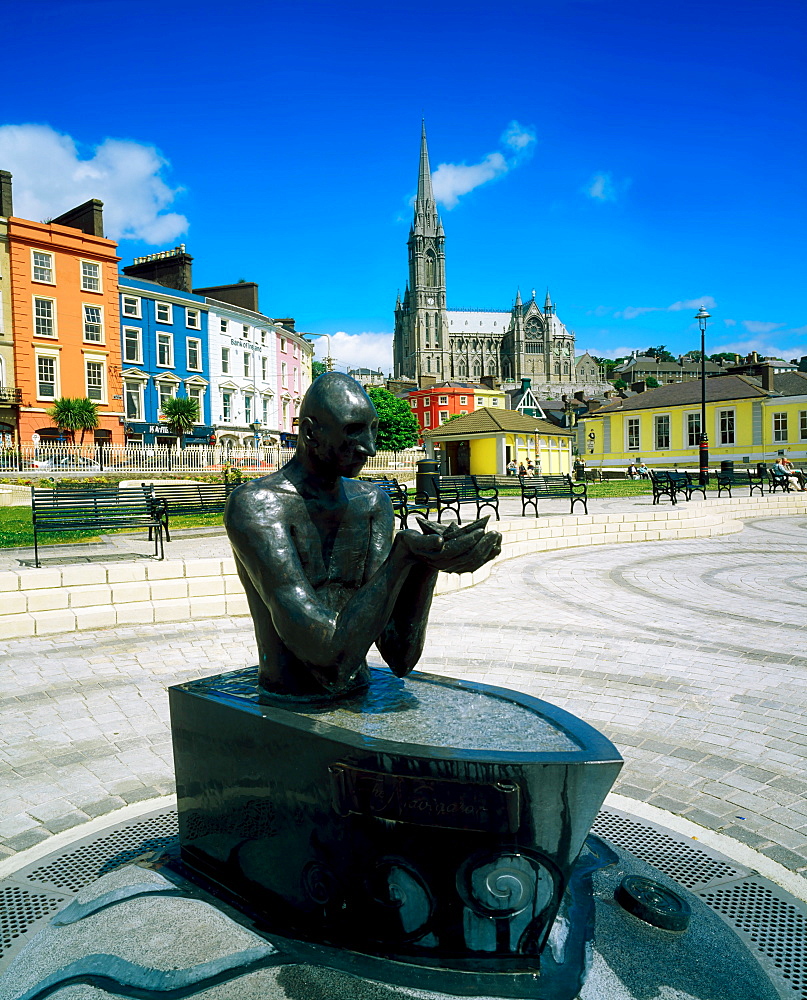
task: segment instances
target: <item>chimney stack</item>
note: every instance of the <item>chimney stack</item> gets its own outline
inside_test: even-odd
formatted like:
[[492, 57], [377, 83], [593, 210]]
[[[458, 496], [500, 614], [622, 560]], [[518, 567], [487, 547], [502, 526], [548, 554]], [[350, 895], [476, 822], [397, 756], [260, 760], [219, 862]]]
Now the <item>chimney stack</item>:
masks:
[[418, 389], [428, 389], [435, 385], [436, 381], [437, 381], [435, 376], [425, 375], [420, 375], [418, 381]]
[[761, 380], [763, 389], [769, 392], [774, 391], [774, 370], [773, 366], [769, 364], [761, 365]]
[[171, 250], [135, 258], [133, 264], [123, 268], [123, 273], [132, 277], [151, 281], [166, 287], [186, 292], [192, 292], [192, 267], [193, 257], [186, 253], [186, 245], [182, 244]]
[[0, 170], [0, 217], [8, 218], [13, 215], [12, 186], [12, 174], [4, 170]]
[[103, 202], [97, 199], [91, 199], [81, 205], [69, 210], [58, 217], [51, 220], [53, 223], [76, 229], [88, 235], [104, 238], [103, 221]]

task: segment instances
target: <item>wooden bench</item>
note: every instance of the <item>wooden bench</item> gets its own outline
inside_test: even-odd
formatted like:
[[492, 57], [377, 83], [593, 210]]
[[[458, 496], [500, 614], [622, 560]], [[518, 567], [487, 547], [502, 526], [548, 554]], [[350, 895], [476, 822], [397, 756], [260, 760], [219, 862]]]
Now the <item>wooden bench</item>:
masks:
[[567, 473], [558, 475], [540, 475], [529, 477], [519, 477], [521, 491], [522, 511], [522, 516], [526, 516], [526, 509], [532, 505], [536, 518], [538, 514], [538, 500], [545, 498], [560, 498], [569, 499], [571, 503], [570, 512], [573, 513], [575, 504], [581, 502], [587, 515], [587, 483], [575, 481]]
[[162, 485], [158, 482], [153, 484], [140, 483], [145, 496], [150, 493], [156, 498], [159, 514], [166, 540], [170, 542], [169, 521], [170, 516], [195, 515], [206, 513], [223, 513], [229, 495], [242, 483], [238, 480], [221, 483], [175, 483]]
[[772, 468], [767, 468], [768, 486], [768, 493], [775, 493], [778, 488], [785, 492], [789, 492], [793, 489], [790, 481], [790, 477]]
[[36, 567], [40, 566], [38, 554], [38, 537], [40, 533], [65, 532], [83, 530], [112, 530], [131, 527], [141, 527], [149, 529], [149, 540], [153, 536], [155, 547], [155, 557], [164, 558], [162, 523], [158, 504], [154, 496], [141, 489], [123, 489], [83, 485], [70, 487], [32, 488], [32, 518]]
[[428, 517], [429, 504], [409, 495], [407, 484], [400, 484], [397, 479], [390, 477], [369, 477], [361, 477], [362, 481], [368, 482], [376, 486], [387, 494], [392, 504], [394, 514], [398, 518], [400, 530], [405, 530], [408, 526], [408, 518], [410, 514], [418, 513]]
[[414, 497], [417, 502], [437, 509], [437, 519], [440, 523], [443, 512], [450, 511], [456, 514], [457, 522], [461, 523], [461, 507], [466, 504], [472, 504], [475, 508], [477, 518], [481, 517], [482, 510], [489, 506], [499, 520], [499, 499], [498, 490], [495, 484], [486, 482], [491, 477], [466, 475], [467, 476], [433, 476], [435, 494], [434, 499], [419, 493]]
[[755, 490], [759, 491], [760, 495], [764, 495], [765, 478], [761, 475], [748, 469], [741, 472], [716, 472], [716, 481], [719, 498], [724, 492], [728, 492], [730, 498], [732, 488], [749, 487], [749, 496], [753, 496]]
[[650, 475], [653, 492], [653, 505], [658, 504], [663, 496], [669, 497], [673, 504], [677, 503], [678, 495], [682, 494], [687, 501], [691, 500], [692, 492], [701, 492], [706, 500], [706, 487], [698, 482], [694, 482], [690, 473], [674, 471], [651, 471]]

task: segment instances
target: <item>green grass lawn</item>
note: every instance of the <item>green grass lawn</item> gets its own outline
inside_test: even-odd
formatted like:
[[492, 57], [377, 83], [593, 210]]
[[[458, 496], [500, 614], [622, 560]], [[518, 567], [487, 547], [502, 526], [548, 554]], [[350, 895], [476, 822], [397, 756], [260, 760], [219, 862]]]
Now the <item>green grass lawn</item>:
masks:
[[[0, 548], [33, 547], [34, 542], [30, 508], [26, 506], [17, 507], [0, 507]], [[100, 534], [91, 530], [78, 530], [67, 532], [56, 532], [39, 535], [39, 546], [98, 540]], [[222, 515], [209, 513], [196, 516], [187, 516], [171, 518], [169, 522], [169, 530], [200, 526], [221, 525]], [[129, 529], [120, 529], [116, 532], [104, 532], [104, 534], [125, 532]], [[144, 529], [132, 529], [136, 532]]]

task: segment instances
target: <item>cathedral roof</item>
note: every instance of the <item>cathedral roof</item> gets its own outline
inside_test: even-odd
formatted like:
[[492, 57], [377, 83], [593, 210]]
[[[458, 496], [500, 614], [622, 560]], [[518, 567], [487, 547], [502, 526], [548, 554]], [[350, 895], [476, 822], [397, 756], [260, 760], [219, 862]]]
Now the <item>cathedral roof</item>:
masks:
[[460, 417], [431, 431], [425, 431], [424, 436], [432, 440], [471, 436], [485, 436], [502, 433], [530, 434], [537, 432], [541, 434], [570, 435], [572, 432], [540, 418], [526, 416], [517, 410], [500, 409], [493, 407], [482, 407], [469, 414]]
[[500, 336], [506, 332], [509, 326], [511, 315], [510, 311], [476, 310], [447, 310], [449, 332], [457, 336], [467, 335], [471, 337], [493, 335]]

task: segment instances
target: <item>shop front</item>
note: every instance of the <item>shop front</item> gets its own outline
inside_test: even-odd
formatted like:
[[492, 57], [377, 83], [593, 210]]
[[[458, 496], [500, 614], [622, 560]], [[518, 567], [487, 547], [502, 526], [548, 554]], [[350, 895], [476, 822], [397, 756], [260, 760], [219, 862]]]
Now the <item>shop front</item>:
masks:
[[[171, 448], [177, 447], [180, 442], [173, 430], [166, 424], [129, 421], [125, 424], [126, 443]], [[189, 434], [184, 435], [181, 444], [182, 448], [205, 445], [212, 445], [216, 443], [215, 427], [207, 425], [196, 425]]]

